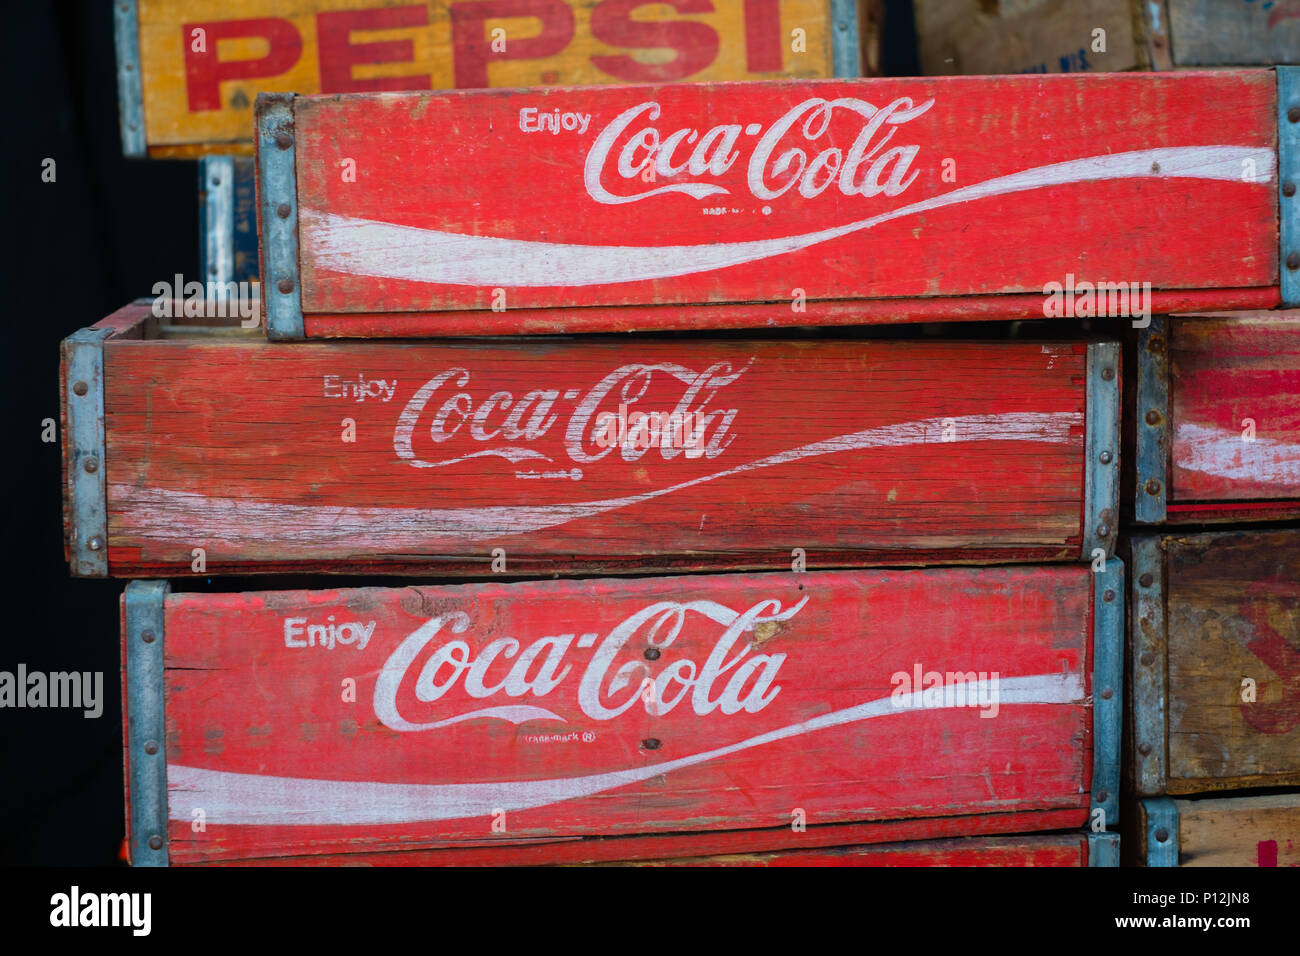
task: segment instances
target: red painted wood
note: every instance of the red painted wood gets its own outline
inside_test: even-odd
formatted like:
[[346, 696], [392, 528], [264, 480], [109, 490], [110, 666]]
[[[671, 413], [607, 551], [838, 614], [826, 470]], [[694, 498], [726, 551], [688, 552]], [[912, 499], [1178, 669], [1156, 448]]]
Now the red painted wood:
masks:
[[1172, 449], [1171, 454], [1170, 511], [1194, 519], [1300, 516], [1300, 312], [1290, 311], [1207, 317], [1183, 317], [1170, 325]]
[[[427, 313], [504, 310], [494, 322], [508, 323], [511, 311], [596, 306], [777, 303], [769, 318], [784, 325], [809, 321], [789, 305], [800, 294], [809, 301], [1040, 294], [1051, 282], [1133, 282], [1168, 291], [1277, 286], [1276, 85], [1272, 70], [1177, 73], [803, 81], [302, 97], [294, 100], [302, 311], [326, 316], [327, 335], [345, 331], [340, 316], [418, 312], [420, 329], [440, 328]], [[584, 131], [532, 132], [534, 110], [571, 115]], [[373, 321], [358, 323], [357, 335], [384, 331]], [[621, 328], [619, 314], [606, 312], [607, 328]]]
[[[725, 329], [798, 324], [826, 326], [1037, 319], [1043, 317], [1044, 296], [1038, 294], [988, 296], [908, 298], [807, 303], [805, 312], [793, 313], [789, 304], [754, 303], [717, 306], [626, 306], [614, 311], [603, 309], [512, 309], [505, 312], [477, 311], [452, 311], [433, 313], [330, 314], [307, 315], [303, 320], [307, 338], [456, 336], [463, 335], [580, 333], [620, 331]], [[1232, 309], [1272, 308], [1280, 303], [1277, 287], [1151, 292], [1152, 313], [1175, 313], [1207, 308]]]
[[[758, 851], [729, 848], [729, 852], [716, 855], [699, 855], [706, 844], [718, 843], [718, 837], [705, 834], [679, 837], [674, 845], [668, 842], [673, 838], [618, 838], [574, 841], [529, 847], [498, 847], [479, 851], [457, 850], [403, 851], [385, 854], [354, 854], [274, 860], [239, 861], [240, 865], [254, 865], [481, 866], [590, 863], [600, 862], [660, 866], [694, 865], [727, 866], [1089, 866], [1087, 837], [1076, 833], [959, 838], [856, 845], [818, 845], [830, 835], [801, 833], [798, 849]], [[640, 853], [652, 842], [667, 850], [671, 845], [698, 855], [683, 857], [621, 857], [634, 844]], [[864, 831], [876, 836], [885, 824], [872, 824], [869, 829], [860, 825], [820, 828], [836, 831], [837, 836]], [[593, 848], [611, 855], [597, 858], [583, 857], [573, 851]]]
[[[772, 829], [761, 849], [795, 846], [820, 824], [916, 820], [918, 829], [885, 840], [976, 833], [963, 819], [1008, 816], [1013, 830], [1083, 825], [1091, 773], [1091, 576], [1086, 566], [830, 572], [330, 591], [171, 595], [165, 609], [165, 691], [171, 858], [176, 862], [480, 846], [576, 836]], [[998, 706], [896, 706], [917, 667], [924, 673], [983, 673]], [[295, 647], [306, 627], [351, 624], [347, 645]], [[704, 846], [687, 854], [744, 851]], [[801, 810], [807, 833], [791, 828]], [[953, 817], [946, 834], [932, 824]], [[203, 832], [191, 826], [202, 809]]]
[[[109, 340], [105, 352], [109, 564], [113, 575], [192, 573], [195, 548], [203, 549], [205, 571], [376, 570], [388, 573], [490, 573], [493, 549], [504, 549], [506, 573], [757, 567], [788, 570], [799, 547], [811, 566], [1078, 558], [1081, 539], [1086, 417], [1085, 348], [1081, 343], [713, 340], [497, 341], [465, 343], [339, 343], [286, 347], [235, 330], [228, 335]], [[679, 405], [704, 417], [703, 449], [599, 449], [589, 434], [602, 413], [673, 410]], [[544, 418], [539, 396], [517, 422], [541, 434], [507, 437], [509, 406], [540, 390], [555, 393]], [[433, 438], [440, 409], [481, 409], [498, 395], [480, 427], [453, 414]], [[350, 389], [359, 380], [379, 382], [363, 402]], [[578, 410], [605, 390], [585, 428]]]

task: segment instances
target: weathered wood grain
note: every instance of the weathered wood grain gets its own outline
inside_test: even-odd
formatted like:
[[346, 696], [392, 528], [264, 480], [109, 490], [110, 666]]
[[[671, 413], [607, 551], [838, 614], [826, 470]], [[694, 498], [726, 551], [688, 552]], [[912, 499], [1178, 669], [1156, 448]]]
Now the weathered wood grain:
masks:
[[[305, 330], [347, 335], [347, 316], [357, 315], [352, 335], [398, 334], [374, 316], [401, 312], [405, 334], [465, 333], [465, 315], [480, 311], [490, 323], [510, 322], [513, 310], [553, 310], [559, 328], [575, 307], [770, 304], [765, 324], [805, 324], [807, 303], [950, 296], [947, 313], [961, 313], [960, 297], [1044, 292], [1050, 284], [1137, 283], [1138, 300], [1104, 307], [1137, 311], [1142, 293], [1275, 287], [1277, 282], [1276, 93], [1271, 70], [1184, 74], [789, 81], [740, 86], [706, 84], [307, 97], [292, 100], [297, 196], [270, 196], [297, 215], [301, 301]], [[1096, 306], [1070, 296], [1055, 303], [1072, 316]], [[273, 328], [277, 289], [265, 287]], [[606, 313], [609, 329], [626, 327], [618, 313]], [[560, 117], [558, 134], [536, 127]]]
[[660, 81], [833, 76], [830, 0], [750, 0], [721, 3], [630, 4], [614, 0], [459, 0], [404, 4], [371, 0], [137, 0], [147, 145], [154, 156], [190, 156], [205, 152], [251, 151], [252, 104], [260, 91], [289, 90], [324, 94], [380, 90], [550, 86]]
[[[982, 833], [980, 817], [1016, 831], [1083, 825], [1087, 812], [1092, 756], [1091, 704], [1092, 576], [1086, 565], [1052, 567], [832, 572], [230, 594], [172, 594], [166, 598], [163, 642], [170, 857], [176, 863], [493, 845], [582, 836], [772, 829], [755, 850], [804, 846], [818, 825], [915, 820], [917, 829], [891, 839]], [[916, 669], [939, 678], [954, 693], [906, 698]], [[971, 673], [984, 684], [974, 707], [961, 682]], [[690, 853], [747, 852], [743, 844], [710, 850], [706, 844]], [[127, 687], [130, 709], [146, 689]]]
[[1198, 521], [1300, 515], [1300, 311], [1262, 312], [1212, 317], [1180, 317], [1169, 324], [1171, 440], [1168, 520]]
[[1231, 66], [1276, 63], [1293, 64], [1300, 62], [1300, 8], [1289, 2], [1264, 3], [1247, 0], [1167, 0], [1169, 22], [1175, 62], [1179, 66]]
[[[158, 337], [108, 340], [105, 346], [109, 572], [116, 575], [306, 570], [466, 574], [748, 567], [778, 569], [900, 562], [1078, 559], [1082, 554], [1085, 468], [1117, 468], [1115, 462], [1085, 464], [1086, 347], [1083, 343], [592, 339], [274, 345], [247, 331], [191, 336], [180, 325]], [[651, 448], [633, 413], [694, 414], [683, 434], [700, 431], [702, 450], [664, 428]], [[624, 446], [600, 424], [615, 421], [626, 404]]]
[[[1180, 867], [1300, 867], [1300, 793], [1264, 796], [1173, 801], [1177, 822], [1177, 860]], [[1144, 826], [1139, 829], [1139, 860], [1146, 861], [1151, 843]], [[1146, 809], [1139, 804], [1139, 814], [1145, 823]]]

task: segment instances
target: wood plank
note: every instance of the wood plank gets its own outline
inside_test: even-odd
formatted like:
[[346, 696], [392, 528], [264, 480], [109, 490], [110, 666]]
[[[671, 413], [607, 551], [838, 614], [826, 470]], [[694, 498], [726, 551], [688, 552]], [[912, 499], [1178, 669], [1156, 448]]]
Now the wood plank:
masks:
[[684, 80], [700, 81], [833, 76], [830, 0], [751, 0], [723, 3], [630, 4], [616, 0], [479, 0], [398, 4], [383, 0], [137, 0], [147, 142], [152, 155], [191, 156], [206, 152], [251, 151], [252, 105], [260, 91], [289, 90], [325, 94], [380, 90], [552, 86]]
[[1300, 794], [1188, 801], [1177, 801], [1179, 836], [1179, 866], [1231, 866], [1300, 867]]
[[[1082, 827], [1087, 813], [1092, 756], [1090, 695], [1093, 583], [1087, 565], [836, 572], [229, 594], [172, 594], [165, 600], [164, 677], [170, 856], [175, 862], [490, 845], [559, 837], [782, 828], [793, 847], [805, 836], [794, 825], [1072, 811], [1073, 819], [1046, 825]], [[931, 696], [906, 697], [918, 668]], [[966, 697], [972, 672], [985, 696]]]
[[[790, 81], [741, 86], [703, 84], [295, 98], [292, 103], [298, 195], [285, 198], [297, 218], [302, 315], [341, 316], [407, 312], [406, 333], [439, 334], [458, 325], [437, 313], [496, 312], [490, 321], [508, 321], [511, 310], [744, 303], [775, 303], [768, 323], [801, 324], [805, 302], [1021, 294], [1076, 287], [1084, 296], [1044, 296], [1043, 314], [1092, 310], [1091, 283], [1137, 283], [1133, 302], [1105, 302], [1105, 309], [1139, 312], [1143, 291], [1272, 287], [1277, 283], [1276, 94], [1271, 70], [1181, 74]], [[274, 320], [278, 292], [268, 287], [268, 315]], [[559, 133], [535, 131], [559, 115]], [[376, 334], [360, 320], [354, 334]]]
[[1273, 501], [1268, 517], [1278, 510], [1300, 516], [1300, 311], [1275, 312], [1262, 312], [1216, 317], [1181, 317], [1170, 323], [1169, 338], [1172, 441], [1169, 504], [1172, 519], [1208, 520], [1219, 508], [1178, 506]]
[[1262, 64], [1292, 64], [1300, 62], [1300, 10], [1293, 2], [1256, 3], [1239, 0], [1166, 0], [1175, 61], [1178, 66], [1232, 66]]
[[[609, 339], [342, 343], [285, 348], [234, 329], [226, 336], [189, 335], [179, 326], [163, 339], [111, 340], [105, 345], [109, 572], [122, 576], [196, 572], [194, 549], [203, 549], [203, 573], [291, 570], [490, 574], [494, 549], [504, 549], [505, 573], [584, 573], [659, 568], [779, 568], [946, 561], [1079, 559], [1082, 549], [1085, 469], [1117, 466], [1083, 462], [1087, 423], [1086, 347], [1083, 343]], [[651, 443], [635, 415], [695, 416]], [[609, 431], [623, 404], [623, 437]], [[702, 448], [681, 447], [698, 431]]]
[[1174, 794], [1254, 787], [1300, 785], [1300, 531], [1290, 530], [1195, 535], [1166, 538], [1168, 657], [1168, 793]]

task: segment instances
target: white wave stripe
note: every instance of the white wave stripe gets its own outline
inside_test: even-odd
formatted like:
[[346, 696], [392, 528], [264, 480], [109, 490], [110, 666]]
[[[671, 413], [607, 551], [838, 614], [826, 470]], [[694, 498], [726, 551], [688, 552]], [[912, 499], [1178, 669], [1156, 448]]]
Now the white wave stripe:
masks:
[[[911, 694], [898, 703], [889, 696], [832, 712], [721, 747], [669, 761], [622, 770], [573, 777], [459, 784], [406, 784], [300, 778], [228, 772], [177, 765], [168, 765], [169, 818], [190, 821], [195, 808], [202, 808], [209, 824], [244, 825], [364, 825], [413, 823], [487, 816], [499, 810], [519, 811], [598, 794], [760, 746], [838, 726], [889, 715], [941, 708], [921, 704], [922, 691]], [[1079, 704], [1084, 700], [1083, 679], [1072, 672], [1002, 679], [998, 685], [998, 704]]]
[[856, 222], [800, 235], [740, 242], [669, 246], [620, 246], [567, 244], [458, 234], [301, 209], [300, 232], [316, 268], [347, 274], [454, 285], [529, 287], [582, 286], [668, 278], [715, 270], [793, 252], [897, 219], [958, 203], [1065, 184], [1135, 178], [1183, 178], [1240, 181], [1247, 163], [1254, 163], [1256, 184], [1268, 184], [1274, 177], [1276, 160], [1272, 150], [1220, 145], [1158, 148], [1095, 156], [1037, 167], [963, 187]]
[[950, 422], [952, 442], [1017, 441], [1063, 444], [1082, 441], [1069, 432], [1085, 423], [1083, 412], [1054, 412], [956, 416], [919, 420], [877, 427], [820, 441], [659, 489], [622, 497], [574, 503], [458, 508], [416, 508], [307, 505], [259, 501], [128, 485], [112, 485], [111, 496], [124, 524], [146, 537], [163, 540], [209, 538], [240, 544], [292, 541], [310, 542], [318, 548], [332, 544], [353, 548], [359, 537], [372, 541], [381, 536], [389, 548], [428, 548], [445, 536], [448, 543], [487, 540], [545, 529], [635, 505], [717, 479], [828, 454], [878, 448], [896, 448], [937, 443]]
[[1177, 452], [1175, 463], [1178, 468], [1235, 481], [1248, 481], [1267, 485], [1300, 488], [1300, 445], [1266, 437], [1257, 437], [1252, 443], [1244, 440], [1240, 431], [1190, 423], [1182, 423], [1175, 426], [1174, 445]]

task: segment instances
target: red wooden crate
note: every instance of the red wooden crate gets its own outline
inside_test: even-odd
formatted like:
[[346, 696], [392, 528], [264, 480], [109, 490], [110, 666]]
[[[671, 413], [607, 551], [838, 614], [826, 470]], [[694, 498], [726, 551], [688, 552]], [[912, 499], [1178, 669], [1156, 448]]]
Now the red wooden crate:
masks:
[[[263, 289], [269, 334], [280, 338], [621, 330], [1043, 317], [1049, 283], [1083, 292], [1085, 283], [1146, 283], [1153, 312], [1272, 307], [1278, 303], [1277, 80], [1272, 69], [1186, 73], [832, 80], [307, 96], [263, 94], [257, 110]], [[534, 130], [542, 116], [559, 119], [558, 133]], [[1067, 314], [1093, 314], [1070, 295]]]
[[1160, 316], [1138, 336], [1136, 350], [1136, 402], [1132, 409], [1136, 435], [1134, 509], [1138, 523], [1193, 523], [1300, 518], [1300, 311], [1184, 316], [1169, 321]]
[[[133, 861], [189, 863], [446, 850], [445, 862], [572, 862], [710, 855], [1113, 824], [1118, 767], [1118, 661], [1122, 624], [1120, 571], [1115, 561], [1096, 575], [1085, 565], [715, 576], [231, 594], [170, 594], [162, 582], [130, 585], [122, 604], [129, 824]], [[415, 854], [391, 862], [432, 862]]]
[[[66, 341], [64, 366], [67, 546], [74, 574], [129, 575], [312, 570], [399, 573], [587, 573], [646, 569], [795, 568], [890, 563], [1078, 560], [1112, 548], [1117, 510], [1119, 367], [1114, 343], [564, 339], [275, 345], [251, 330], [161, 325], [139, 304]], [[694, 422], [649, 444], [634, 415], [680, 412]]]

